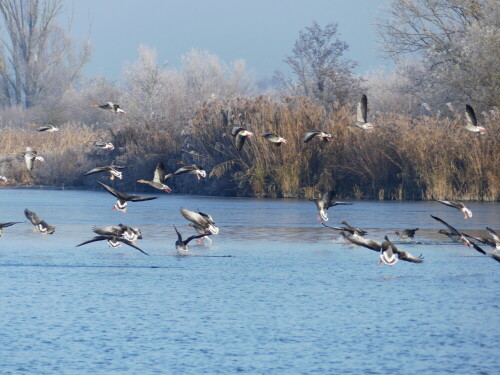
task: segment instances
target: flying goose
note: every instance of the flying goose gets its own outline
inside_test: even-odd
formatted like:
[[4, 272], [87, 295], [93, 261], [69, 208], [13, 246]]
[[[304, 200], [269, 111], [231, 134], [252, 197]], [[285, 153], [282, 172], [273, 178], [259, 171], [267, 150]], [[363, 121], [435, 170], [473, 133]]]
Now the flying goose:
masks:
[[18, 223], [22, 223], [20, 222], [7, 222], [5, 223], [0, 223], [0, 237], [4, 236], [3, 235], [3, 229], [10, 226], [14, 225]]
[[37, 156], [37, 151], [33, 149], [30, 147], [26, 147], [26, 149], [24, 153], [23, 154], [25, 162], [25, 164], [28, 170], [33, 170], [35, 160], [39, 161], [44, 162], [44, 158], [41, 156]]
[[464, 219], [469, 219], [467, 218], [472, 217], [472, 211], [468, 208], [466, 207], [464, 203], [460, 202], [444, 200], [440, 200], [436, 199], [436, 200], [444, 205], [454, 208], [458, 210], [464, 214]]
[[477, 133], [478, 132], [481, 134], [485, 134], [487, 130], [482, 126], [478, 126], [477, 123], [477, 119], [474, 111], [472, 107], [468, 104], [467, 103], [465, 112], [466, 116], [466, 123], [463, 127], [467, 130], [471, 132]]
[[367, 121], [367, 95], [363, 94], [357, 105], [357, 120], [352, 125], [361, 129], [366, 130], [372, 133], [375, 131], [373, 125]]
[[500, 238], [493, 229], [492, 229], [488, 227], [486, 228], [490, 237], [482, 237], [480, 238], [468, 235], [468, 234], [463, 233], [465, 237], [472, 239], [489, 246], [493, 248], [493, 251], [500, 251]]
[[171, 189], [163, 182], [174, 176], [171, 173], [165, 176], [165, 170], [164, 165], [162, 161], [160, 161], [157, 165], [154, 172], [153, 180], [151, 181], [146, 180], [142, 179], [137, 180], [137, 182], [147, 184], [155, 188], [160, 190], [164, 190], [167, 193], [171, 193]]
[[368, 233], [367, 232], [359, 228], [356, 228], [352, 227], [345, 222], [342, 222], [342, 223], [347, 226], [341, 227], [335, 227], [329, 226], [323, 223], [320, 223], [324, 226], [331, 229], [341, 231], [347, 232], [351, 234], [356, 234], [359, 236], [363, 236]]
[[219, 229], [216, 225], [211, 215], [202, 212], [198, 212], [192, 211], [181, 207], [180, 211], [183, 217], [187, 220], [194, 224], [195, 229], [198, 227], [203, 229], [207, 233], [213, 234], [217, 235], [219, 233]]
[[114, 145], [110, 142], [96, 141], [90, 140], [92, 141], [87, 141], [82, 143], [92, 143], [95, 147], [108, 150], [110, 151], [114, 150]]
[[352, 205], [352, 203], [342, 202], [333, 201], [334, 195], [334, 191], [330, 191], [323, 194], [321, 198], [314, 199], [313, 197], [308, 200], [314, 201], [318, 210], [320, 216], [317, 218], [328, 222], [328, 218], [326, 210], [331, 207], [338, 205]]
[[126, 213], [127, 202], [135, 202], [152, 200], [158, 197], [148, 197], [131, 195], [125, 194], [127, 193], [120, 192], [109, 186], [98, 181], [99, 184], [107, 191], [111, 194], [118, 198], [118, 199], [113, 208], [120, 210], [124, 213]]
[[40, 219], [36, 213], [31, 211], [27, 209], [24, 210], [25, 215], [27, 218], [35, 227], [32, 231], [39, 231], [42, 233], [42, 237], [44, 237], [48, 234], [53, 234], [55, 231], [55, 226], [50, 225], [46, 222], [45, 221]]
[[119, 237], [114, 235], [98, 235], [100, 236], [96, 236], [89, 240], [83, 242], [78, 245], [75, 246], [77, 247], [82, 246], [93, 242], [102, 241], [106, 240], [108, 242], [108, 246], [114, 248], [120, 247], [122, 242], [123, 243], [134, 248], [138, 250], [142, 253], [146, 255], [150, 255], [144, 251], [132, 242], [124, 238]]
[[274, 133], [270, 132], [263, 134], [263, 137], [269, 140], [270, 142], [274, 143], [277, 147], [281, 146], [282, 143], [288, 143], [286, 139], [281, 137]]
[[109, 226], [101, 228], [93, 226], [93, 230], [95, 234], [102, 235], [111, 235], [124, 238], [129, 241], [134, 242], [138, 239], [142, 239], [142, 231], [138, 228], [133, 228], [127, 225], [120, 224], [117, 226]]
[[32, 126], [37, 127], [36, 131], [39, 132], [47, 132], [51, 133], [59, 131], [59, 128], [56, 127], [52, 125], [39, 125], [35, 123], [29, 123], [28, 126]]
[[173, 226], [177, 234], [178, 238], [176, 242], [175, 242], [177, 253], [177, 255], [183, 256], [188, 255], [190, 255], [189, 250], [188, 244], [191, 240], [199, 238], [210, 235], [211, 233], [202, 234], [194, 235], [189, 237], [185, 240], [183, 240], [181, 235], [177, 229], [174, 224], [174, 226]]
[[[387, 236], [384, 237], [385, 241], [382, 244], [380, 251], [380, 260], [379, 264], [383, 263], [389, 266], [393, 265], [399, 260], [407, 261], [414, 263], [423, 263], [423, 255], [416, 257], [405, 251], [398, 248], [391, 242]], [[396, 254], [398, 258], [396, 260]]]
[[126, 113], [125, 111], [120, 108], [120, 105], [112, 103], [113, 102], [106, 102], [108, 103], [101, 105], [97, 104], [93, 104], [90, 106], [95, 107], [97, 107], [101, 109], [111, 111], [115, 113]]
[[200, 176], [204, 178], [206, 177], [206, 172], [202, 167], [195, 164], [191, 164], [193, 165], [186, 165], [180, 168], [174, 172], [174, 175], [185, 174], [183, 173], [195, 174], [198, 180], [200, 180]]
[[235, 139], [235, 145], [237, 150], [240, 151], [242, 148], [244, 144], [247, 137], [251, 137], [253, 136], [253, 132], [251, 132], [244, 128], [239, 126], [235, 126], [232, 128], [231, 135], [236, 138]]
[[473, 248], [477, 251], [485, 255], [487, 253], [478, 246], [478, 245], [471, 241], [467, 239], [465, 234], [458, 231], [453, 227], [440, 218], [430, 215], [434, 219], [440, 222], [446, 226], [450, 231], [450, 233], [442, 229], [438, 232], [445, 235], [453, 241], [456, 242], [461, 243], [469, 247]]
[[114, 165], [114, 163], [110, 164], [112, 165], [107, 166], [103, 166], [99, 165], [91, 170], [84, 174], [84, 176], [86, 176], [98, 173], [105, 172], [109, 173], [110, 177], [110, 181], [115, 179], [115, 177], [121, 180], [123, 179], [122, 172], [118, 170], [126, 168], [127, 167]]
[[413, 240], [416, 232], [417, 230], [418, 232], [419, 228], [416, 228], [412, 229], [404, 229], [400, 231], [402, 232], [396, 231], [395, 234], [398, 235], [398, 240], [406, 241]]
[[325, 142], [327, 142], [332, 138], [331, 134], [326, 133], [320, 130], [307, 130], [304, 137], [303, 142], [308, 142], [315, 137], [317, 137], [321, 140]]

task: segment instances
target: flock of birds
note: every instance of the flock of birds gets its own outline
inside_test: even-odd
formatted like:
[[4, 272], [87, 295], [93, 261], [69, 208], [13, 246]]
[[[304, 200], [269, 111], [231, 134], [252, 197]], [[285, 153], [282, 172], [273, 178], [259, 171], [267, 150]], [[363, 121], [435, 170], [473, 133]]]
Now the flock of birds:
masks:
[[[328, 226], [322, 222], [328, 220], [327, 209], [337, 205], [348, 205], [352, 203], [334, 201], [334, 191], [323, 193], [321, 198], [313, 199], [319, 214], [318, 218], [325, 227], [340, 231], [340, 235], [348, 242], [379, 252], [380, 262], [392, 266], [399, 260], [422, 264], [423, 259], [421, 255], [417, 257], [399, 248], [385, 235], [385, 241], [381, 242], [365, 238], [367, 232], [360, 228], [356, 228], [343, 221], [343, 227]], [[212, 242], [209, 236], [218, 234], [219, 230], [210, 214], [181, 208], [180, 212], [197, 234], [188, 237], [184, 240], [178, 229], [174, 226], [177, 237], [175, 244], [178, 256], [191, 255], [188, 244], [193, 240]], [[431, 215], [431, 217], [445, 225], [450, 231], [440, 230], [439, 232], [449, 237], [452, 241], [462, 243], [485, 255], [489, 255], [500, 263], [500, 237], [493, 229], [487, 228], [489, 237], [478, 238], [460, 232], [441, 219]], [[109, 247], [115, 248], [125, 244], [148, 256], [145, 251], [138, 247], [136, 241], [143, 238], [139, 228], [135, 228], [120, 224], [101, 228], [93, 227], [96, 236], [76, 246], [80, 246], [99, 241], [107, 241]], [[194, 174], [198, 180], [207, 176], [206, 171], [198, 164], [184, 165], [172, 173], [166, 174], [164, 164], [160, 160], [155, 169], [151, 180], [140, 179], [136, 182], [149, 185], [154, 188], [169, 193], [173, 190], [165, 182], [176, 175], [187, 174]], [[99, 185], [118, 200], [112, 208], [126, 213], [129, 202], [139, 202], [157, 199], [153, 196], [130, 195], [98, 181]], [[375, 132], [374, 126], [367, 121], [367, 96], [363, 94], [357, 105], [357, 120], [351, 125], [368, 132]], [[55, 233], [55, 227], [40, 219], [35, 212], [25, 209], [25, 216], [34, 226], [34, 231], [39, 231], [43, 236]], [[122, 179], [124, 167], [113, 164], [107, 166], [99, 165], [87, 172], [85, 176], [101, 173], [107, 173], [110, 180]], [[487, 130], [478, 124], [473, 108], [466, 104], [466, 123], [463, 129], [483, 135]], [[241, 126], [233, 126], [231, 134], [235, 139], [235, 146], [238, 151], [242, 149], [247, 138], [254, 136], [252, 132]], [[22, 155], [27, 169], [32, 171], [36, 161], [43, 162], [44, 158], [33, 148], [27, 147]], [[323, 130], [307, 130], [302, 141], [308, 142], [315, 138], [328, 143], [332, 136]], [[472, 216], [472, 212], [461, 202], [438, 200], [442, 204], [455, 208], [463, 213], [465, 219]], [[118, 104], [110, 102], [102, 105], [94, 104], [92, 106], [119, 114], [126, 113]], [[277, 146], [287, 143], [287, 139], [269, 131], [262, 136]], [[395, 232], [400, 240], [407, 241], [412, 240], [418, 228]], [[36, 131], [53, 133], [59, 131], [57, 127], [50, 125], [27, 124], [37, 127]], [[107, 150], [114, 150], [114, 145], [108, 141], [90, 141], [96, 147]], [[491, 246], [494, 250], [488, 254], [478, 246], [476, 242]], [[0, 238], [4, 228], [20, 223], [20, 222], [0, 223]], [[0, 183], [5, 183], [8, 179], [4, 176], [0, 176]]]

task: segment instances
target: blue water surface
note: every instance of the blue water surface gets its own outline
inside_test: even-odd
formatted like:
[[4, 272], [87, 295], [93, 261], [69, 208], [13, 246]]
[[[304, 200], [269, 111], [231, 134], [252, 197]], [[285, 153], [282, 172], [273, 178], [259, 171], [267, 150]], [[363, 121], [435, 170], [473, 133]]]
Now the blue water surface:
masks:
[[[130, 204], [126, 214], [111, 210], [115, 200], [107, 192], [4, 189], [0, 190], [0, 222], [24, 220], [23, 208], [28, 208], [57, 228], [55, 234], [42, 238], [27, 221], [5, 229], [0, 242], [0, 374], [420, 374], [500, 374], [500, 322], [499, 263], [437, 233], [443, 226], [429, 217], [430, 213], [471, 234], [482, 235], [486, 226], [500, 229], [499, 203], [470, 203], [474, 216], [468, 221], [457, 211], [434, 202], [398, 202], [354, 201], [353, 205], [330, 208], [328, 225], [339, 225], [342, 220], [369, 230], [367, 237], [381, 241], [386, 234], [395, 240], [394, 230], [419, 226], [415, 243], [397, 245], [415, 255], [424, 254], [425, 263], [415, 264], [399, 261], [394, 267], [378, 266], [378, 253], [344, 243], [335, 231], [322, 227], [316, 219], [317, 212], [312, 202], [296, 200], [269, 200], [180, 196], [163, 194], [157, 200]], [[174, 223], [185, 236], [195, 233], [180, 215], [179, 207], [211, 213], [220, 229], [211, 246], [190, 243], [193, 254], [202, 256], [176, 257]], [[93, 237], [92, 226], [115, 225], [119, 222], [141, 228], [144, 238], [136, 243], [151, 256], [147, 257], [129, 246], [112, 249], [103, 241], [76, 248], [77, 244]]]

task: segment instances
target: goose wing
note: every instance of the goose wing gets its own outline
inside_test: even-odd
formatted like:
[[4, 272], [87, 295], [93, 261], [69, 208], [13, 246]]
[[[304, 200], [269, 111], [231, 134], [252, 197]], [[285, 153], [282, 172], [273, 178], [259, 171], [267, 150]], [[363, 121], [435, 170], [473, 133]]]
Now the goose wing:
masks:
[[367, 123], [367, 95], [363, 94], [357, 106], [357, 121], [365, 123]]
[[492, 229], [488, 227], [486, 227], [487, 230], [490, 235], [496, 243], [500, 243], [500, 236]]
[[94, 237], [92, 239], [85, 241], [75, 246], [78, 247], [94, 242], [106, 240], [112, 239], [113, 236], [105, 235], [102, 235]]
[[247, 137], [240, 134], [242, 133], [238, 132], [235, 139], [235, 145], [237, 150], [240, 151], [242, 148], [245, 142]]
[[0, 223], [0, 229], [1, 229], [14, 225], [18, 223], [22, 223], [20, 222], [8, 222], [4, 223]]
[[157, 182], [162, 183], [165, 181], [165, 170], [164, 165], [162, 161], [160, 161], [157, 165], [155, 169], [154, 174], [153, 181]]
[[39, 126], [36, 130], [37, 132], [41, 132], [46, 131], [52, 129], [52, 126], [46, 126], [43, 125]]
[[34, 161], [36, 156], [30, 152], [24, 155], [24, 158], [27, 169], [31, 171], [32, 170], [33, 170], [34, 165]]
[[463, 204], [458, 203], [454, 201], [442, 200], [436, 200], [439, 202], [444, 205], [460, 210], [463, 206]]
[[148, 256], [150, 255], [144, 251], [136, 245], [133, 242], [123, 238], [118, 238], [117, 240], [127, 245], [136, 249], [142, 253]]
[[477, 119], [474, 111], [472, 107], [468, 103], [466, 106], [466, 118], [468, 125], [475, 126], [477, 126]]
[[341, 232], [341, 234], [343, 233], [343, 237], [349, 241], [350, 242], [359, 246], [360, 246], [379, 252], [382, 245], [380, 242], [374, 240], [368, 239], [366, 239], [357, 235], [347, 235], [343, 232]]
[[187, 220], [193, 223], [202, 226], [204, 229], [207, 225], [207, 221], [203, 216], [196, 212], [183, 208], [181, 208], [180, 211], [183, 217]]
[[94, 226], [93, 228], [93, 232], [99, 235], [108, 235], [121, 236], [123, 232], [120, 227], [114, 226], [109, 226], [101, 228]]
[[232, 129], [231, 134], [232, 136], [236, 137], [241, 131], [246, 130], [242, 127], [238, 126], [234, 126]]
[[194, 170], [193, 166], [183, 166], [174, 172], [174, 175], [178, 175], [181, 174], [191, 172]]
[[31, 223], [35, 226], [37, 226], [41, 221], [37, 214], [27, 209], [25, 209], [24, 212], [27, 219], [31, 221]]
[[430, 215], [432, 218], [440, 222], [446, 226], [451, 232], [451, 233], [455, 235], [461, 236], [463, 235], [459, 232], [453, 227], [447, 223], [443, 220], [439, 218], [432, 215]]
[[342, 227], [335, 227], [329, 226], [325, 224], [322, 221], [321, 224], [325, 227], [335, 230], [338, 230], [341, 231], [346, 229]]
[[309, 142], [310, 140], [322, 132], [319, 130], [309, 130], [307, 131], [306, 132], [303, 141], [305, 142]]
[[178, 241], [176, 241], [181, 243], [183, 242], [181, 234], [179, 232], [175, 226], [174, 224], [173, 226], [174, 228], [178, 237]]
[[388, 243], [391, 247], [393, 252], [398, 255], [398, 259], [401, 260], [410, 262], [415, 263], [422, 263], [424, 258], [423, 258], [422, 254], [417, 257], [414, 256], [408, 252], [400, 249], [395, 246], [386, 235], [385, 239], [385, 243]]
[[157, 197], [147, 196], [143, 196], [129, 195], [127, 198], [127, 200], [134, 202], [143, 201], [145, 201], [157, 199]]
[[127, 194], [120, 192], [113, 188], [105, 184], [98, 181], [99, 184], [107, 191], [114, 196], [120, 199], [127, 200], [129, 200], [130, 196]]
[[211, 233], [205, 233], [207, 234], [202, 234], [194, 235], [189, 237], [185, 240], [183, 241], [184, 245], [187, 245], [191, 240], [207, 236], [211, 235]]
[[89, 171], [83, 175], [85, 175], [85, 176], [94, 174], [107, 171], [109, 170], [109, 167], [101, 166], [94, 168]]

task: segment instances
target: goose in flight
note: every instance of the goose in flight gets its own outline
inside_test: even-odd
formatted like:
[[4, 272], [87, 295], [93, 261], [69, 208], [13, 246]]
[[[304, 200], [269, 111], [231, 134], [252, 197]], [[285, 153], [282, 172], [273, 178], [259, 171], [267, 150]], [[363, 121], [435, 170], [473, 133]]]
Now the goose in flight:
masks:
[[204, 178], [206, 177], [206, 172], [202, 167], [195, 164], [191, 164], [193, 165], [186, 165], [180, 168], [174, 172], [174, 175], [185, 174], [183, 173], [195, 174], [198, 180], [200, 180], [200, 176]]
[[40, 219], [36, 213], [31, 211], [27, 209], [24, 210], [25, 215], [27, 218], [35, 227], [32, 231], [39, 231], [42, 233], [42, 237], [44, 237], [48, 234], [53, 234], [55, 231], [55, 226], [50, 225], [45, 221]]
[[[384, 238], [385, 240], [382, 244], [380, 251], [380, 260], [379, 264], [383, 263], [389, 266], [393, 265], [399, 260], [415, 263], [423, 263], [423, 255], [416, 257], [409, 253], [396, 247], [389, 239], [386, 235]], [[397, 259], [395, 258], [397, 254]]]
[[464, 129], [468, 130], [468, 131], [476, 133], [485, 134], [487, 130], [482, 126], [478, 126], [477, 123], [477, 119], [473, 107], [468, 104], [467, 103], [465, 112], [466, 118], [466, 124], [464, 125]]
[[468, 234], [463, 233], [466, 237], [474, 240], [489, 246], [494, 249], [492, 250], [495, 251], [500, 251], [500, 236], [492, 229], [488, 227], [486, 228], [488, 232], [489, 236], [490, 237], [480, 237], [480, 238], [468, 235]]
[[95, 141], [87, 141], [82, 143], [92, 143], [95, 147], [111, 151], [114, 150], [114, 146], [111, 142]]
[[107, 166], [103, 166], [99, 165], [86, 173], [83, 175], [86, 176], [103, 172], [107, 172], [110, 176], [110, 180], [114, 180], [116, 178], [115, 177], [121, 180], [123, 179], [122, 172], [119, 170], [127, 167], [114, 165], [114, 163], [110, 164], [112, 165]]
[[32, 126], [37, 127], [36, 131], [39, 132], [46, 132], [51, 133], [59, 131], [59, 128], [56, 127], [52, 125], [39, 125], [35, 123], [29, 123], [28, 126]]
[[152, 200], [158, 198], [156, 197], [139, 196], [133, 195], [129, 195], [125, 193], [120, 192], [109, 186], [98, 181], [99, 184], [107, 191], [114, 196], [118, 198], [113, 208], [113, 209], [117, 209], [125, 213], [126, 213], [127, 202], [136, 202]]
[[138, 228], [133, 228], [127, 225], [121, 224], [117, 226], [109, 226], [100, 228], [93, 226], [93, 232], [99, 235], [111, 235], [123, 238], [130, 241], [135, 243], [136, 239], [142, 239], [142, 231]]
[[453, 241], [456, 242], [461, 243], [469, 247], [473, 248], [477, 251], [485, 255], [487, 253], [483, 250], [476, 244], [474, 242], [467, 239], [465, 234], [458, 231], [453, 227], [440, 218], [430, 215], [434, 219], [440, 222], [446, 226], [450, 231], [450, 233], [442, 229], [438, 232], [445, 235]]
[[165, 176], [165, 170], [164, 165], [161, 160], [157, 165], [154, 172], [153, 180], [151, 181], [146, 180], [142, 179], [137, 180], [138, 183], [142, 183], [147, 184], [159, 190], [163, 190], [167, 193], [171, 193], [172, 190], [167, 185], [163, 183], [174, 175], [171, 173]]
[[245, 142], [247, 137], [251, 137], [253, 136], [253, 132], [251, 132], [244, 128], [239, 126], [235, 126], [232, 128], [231, 135], [236, 138], [235, 139], [235, 145], [237, 150], [240, 151], [242, 148]]
[[192, 211], [181, 207], [180, 211], [182, 215], [186, 220], [190, 221], [197, 230], [203, 230], [207, 233], [213, 234], [217, 235], [219, 233], [219, 229], [216, 225], [211, 215], [202, 212], [198, 212]]
[[368, 113], [367, 104], [367, 95], [363, 94], [357, 105], [357, 120], [352, 125], [361, 129], [366, 130], [372, 133], [375, 131], [373, 125], [367, 121], [367, 111]]
[[33, 170], [34, 165], [35, 161], [37, 161], [44, 162], [44, 158], [42, 156], [38, 156], [38, 152], [30, 147], [26, 147], [26, 149], [23, 155], [25, 163], [26, 166], [29, 171]]
[[323, 194], [321, 198], [314, 199], [314, 198], [308, 199], [315, 202], [319, 215], [318, 219], [328, 221], [328, 216], [326, 210], [331, 207], [338, 205], [352, 205], [352, 203], [342, 202], [333, 201], [334, 195], [334, 191], [330, 191]]
[[460, 202], [444, 200], [440, 200], [436, 199], [436, 201], [437, 201], [444, 205], [454, 208], [458, 210], [464, 214], [464, 219], [467, 219], [472, 217], [472, 211], [468, 208], [466, 207], [464, 203]]
[[303, 141], [307, 143], [308, 142], [312, 139], [316, 137], [325, 142], [329, 142], [332, 137], [331, 134], [323, 132], [324, 131], [318, 130], [307, 130], [304, 137]]
[[127, 245], [136, 249], [142, 253], [146, 255], [150, 255], [144, 251], [132, 242], [124, 238], [119, 237], [115, 235], [107, 234], [109, 235], [102, 235], [96, 236], [89, 240], [83, 242], [78, 245], [75, 246], [78, 247], [94, 242], [107, 240], [106, 241], [108, 242], [108, 246], [113, 248], [117, 248], [121, 246], [121, 242]]
[[182, 236], [174, 225], [174, 228], [177, 234], [178, 239], [175, 243], [177, 252], [177, 255], [183, 256], [187, 255], [191, 255], [188, 250], [189, 250], [188, 244], [191, 240], [199, 238], [210, 235], [211, 233], [202, 234], [194, 235], [189, 237], [185, 240], [182, 239]]
[[0, 237], [4, 236], [3, 235], [3, 229], [7, 227], [9, 227], [18, 223], [22, 223], [20, 222], [7, 222], [5, 223], [0, 223]]
[[368, 239], [363, 238], [363, 237], [356, 234], [347, 233], [343, 231], [339, 234], [349, 242], [354, 244], [360, 246], [379, 252], [380, 252], [381, 247], [383, 245], [379, 242], [374, 240]]
[[404, 229], [400, 231], [402, 232], [396, 231], [395, 233], [398, 237], [399, 240], [403, 241], [407, 241], [414, 240], [415, 233], [419, 230], [419, 228], [416, 228], [412, 229]]
[[288, 143], [286, 139], [281, 137], [274, 133], [270, 132], [263, 134], [263, 137], [267, 139], [278, 147], [281, 146], [282, 143]]
[[100, 105], [98, 104], [93, 104], [90, 106], [117, 113], [127, 113], [122, 109], [121, 109], [119, 104], [115, 104], [111, 102], [106, 102], [108, 103]]

